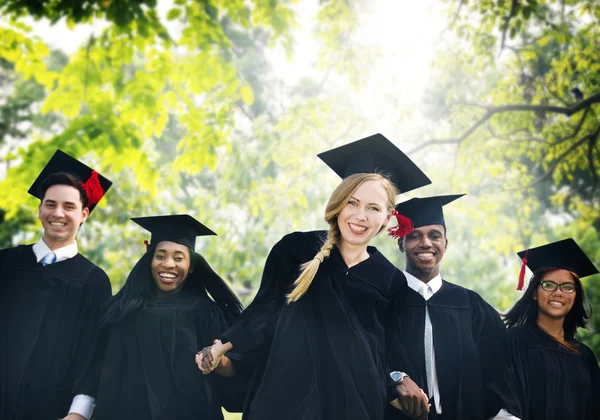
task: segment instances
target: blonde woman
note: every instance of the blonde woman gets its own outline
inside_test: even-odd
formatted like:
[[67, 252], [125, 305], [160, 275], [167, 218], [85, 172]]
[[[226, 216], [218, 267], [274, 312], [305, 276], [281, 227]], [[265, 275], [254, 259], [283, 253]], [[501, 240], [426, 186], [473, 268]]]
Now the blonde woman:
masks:
[[[244, 410], [244, 419], [258, 420], [275, 419], [341, 419], [350, 420], [382, 419], [385, 405], [392, 402], [398, 406], [395, 383], [391, 381], [386, 363], [388, 349], [386, 337], [391, 334], [390, 327], [399, 311], [406, 288], [406, 278], [375, 248], [368, 245], [372, 238], [384, 230], [392, 215], [397, 191], [390, 179], [373, 172], [378, 153], [382, 155], [379, 142], [384, 137], [379, 135], [336, 149], [333, 155], [346, 161], [342, 176], [349, 171], [372, 170], [348, 175], [331, 195], [325, 210], [325, 220], [329, 226], [329, 231], [297, 232], [287, 235], [274, 246], [267, 260], [258, 294], [241, 318], [213, 345], [197, 355], [196, 360], [203, 373], [208, 373], [217, 367], [222, 356], [230, 350], [255, 363], [254, 376]], [[234, 361], [229, 373], [243, 373], [243, 364]], [[360, 162], [375, 148], [374, 161]], [[336, 165], [327, 156], [321, 156], [331, 167]], [[405, 187], [402, 177], [397, 177], [396, 182]], [[396, 153], [402, 153], [392, 145]]]

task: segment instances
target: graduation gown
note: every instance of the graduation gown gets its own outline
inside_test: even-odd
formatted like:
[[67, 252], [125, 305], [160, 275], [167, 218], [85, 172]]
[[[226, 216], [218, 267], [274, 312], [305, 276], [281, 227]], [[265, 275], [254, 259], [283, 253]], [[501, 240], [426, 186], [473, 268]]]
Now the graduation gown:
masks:
[[[425, 309], [428, 306], [432, 326], [440, 400], [444, 420], [466, 420], [489, 419], [503, 409], [518, 417], [520, 413], [520, 406], [512, 388], [514, 382], [510, 368], [509, 343], [505, 327], [496, 311], [475, 292], [443, 280], [441, 289], [427, 301], [418, 293], [409, 288], [402, 313], [398, 320], [400, 331], [399, 340], [405, 345], [409, 361], [409, 365], [402, 365], [402, 361], [392, 357], [392, 368], [406, 372], [422, 389], [427, 390], [424, 351]], [[401, 411], [387, 409], [386, 419], [407, 419]]]
[[284, 419], [289, 420], [373, 420], [382, 418], [384, 408], [397, 394], [386, 364], [389, 338], [406, 289], [406, 280], [403, 274], [399, 271], [373, 247], [368, 248], [369, 258], [349, 269], [336, 246], [321, 265], [307, 293], [296, 302], [287, 305], [286, 297], [299, 273], [301, 264], [314, 258], [325, 239], [326, 232], [290, 233], [274, 246], [267, 260], [260, 288], [255, 299], [222, 338], [232, 343], [234, 352], [254, 361], [257, 365], [244, 410], [244, 420]]
[[43, 267], [37, 262], [30, 244], [0, 251], [0, 420], [48, 419], [55, 420], [67, 415], [73, 397], [78, 394], [96, 395], [96, 384], [89, 379], [88, 372], [91, 367], [99, 334], [98, 322], [102, 304], [111, 294], [110, 281], [103, 271], [80, 254], [72, 258]]
[[204, 376], [195, 362], [195, 354], [211, 342], [230, 325], [230, 321], [218, 304], [190, 288], [184, 289], [165, 298], [158, 298], [146, 308], [135, 312], [108, 327], [108, 338], [96, 407], [95, 420], [143, 419], [148, 420], [223, 420], [221, 405], [229, 411], [242, 411], [248, 381], [238, 378], [224, 378], [215, 373]]
[[517, 390], [523, 409], [522, 420], [558, 420], [569, 419], [596, 420], [600, 419], [600, 370], [597, 359], [587, 346], [579, 342], [579, 355], [571, 353], [562, 347], [550, 336], [533, 324], [508, 329], [511, 345], [512, 360], [517, 378]]

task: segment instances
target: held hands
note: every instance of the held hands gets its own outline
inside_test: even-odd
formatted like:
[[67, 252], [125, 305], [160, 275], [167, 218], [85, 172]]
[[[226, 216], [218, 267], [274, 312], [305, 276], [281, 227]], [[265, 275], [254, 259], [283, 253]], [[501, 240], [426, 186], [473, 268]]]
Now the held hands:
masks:
[[214, 340], [213, 345], [208, 347], [203, 348], [201, 351], [196, 354], [195, 360], [199, 368], [203, 374], [208, 374], [214, 370], [218, 367], [225, 352], [224, 346], [222, 344], [219, 340]]
[[401, 409], [406, 415], [412, 419], [417, 419], [422, 420], [426, 419], [430, 411], [431, 406], [428, 402], [428, 398], [424, 391], [416, 385], [414, 381], [408, 377], [405, 377], [397, 386], [397, 390], [399, 394], [398, 400], [394, 400], [399, 404], [391, 404], [395, 407]]

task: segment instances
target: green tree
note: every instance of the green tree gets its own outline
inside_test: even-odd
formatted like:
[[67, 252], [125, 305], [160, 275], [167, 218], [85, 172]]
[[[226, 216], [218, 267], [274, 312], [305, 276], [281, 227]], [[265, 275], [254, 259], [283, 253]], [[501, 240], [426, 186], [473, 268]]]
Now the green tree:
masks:
[[[493, 2], [446, 2], [452, 35], [447, 38], [445, 51], [438, 56], [434, 80], [428, 95], [428, 116], [436, 122], [431, 138], [417, 146], [413, 151], [456, 150], [457, 160], [451, 179], [476, 195], [479, 210], [488, 215], [489, 220], [475, 227], [476, 236], [490, 243], [490, 248], [499, 259], [518, 250], [570, 236], [574, 237], [600, 267], [600, 244], [598, 240], [600, 221], [598, 186], [600, 151], [598, 144], [600, 125], [598, 115], [600, 100], [600, 56], [597, 36], [600, 7], [593, 1], [526, 1], [512, 0]], [[584, 338], [600, 355], [600, 317], [596, 313], [591, 323], [592, 335], [584, 334]], [[592, 306], [597, 306], [600, 299], [596, 276], [584, 282]], [[504, 309], [511, 305], [501, 304], [498, 296], [493, 302]]]

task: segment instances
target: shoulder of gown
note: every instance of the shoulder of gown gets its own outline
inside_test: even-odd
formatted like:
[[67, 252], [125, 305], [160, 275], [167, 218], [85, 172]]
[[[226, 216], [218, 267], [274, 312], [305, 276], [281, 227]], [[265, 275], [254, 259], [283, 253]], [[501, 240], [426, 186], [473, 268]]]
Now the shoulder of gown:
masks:
[[0, 250], [0, 269], [5, 268], [4, 265], [5, 263], [7, 268], [11, 264], [15, 264], [28, 262], [28, 260], [36, 262], [33, 254], [32, 245], [20, 245], [15, 247], [3, 249]]

